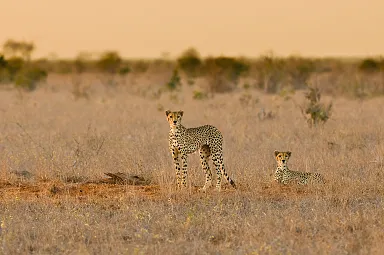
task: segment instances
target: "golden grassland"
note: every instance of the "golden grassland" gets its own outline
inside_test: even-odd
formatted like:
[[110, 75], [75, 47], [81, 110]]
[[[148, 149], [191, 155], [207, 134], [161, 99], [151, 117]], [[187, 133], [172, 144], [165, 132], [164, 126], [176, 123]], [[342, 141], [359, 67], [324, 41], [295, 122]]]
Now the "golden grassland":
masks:
[[[107, 80], [95, 75], [77, 77], [50, 75], [46, 83], [29, 93], [3, 87], [0, 92], [0, 254], [48, 253], [63, 254], [307, 254], [380, 254], [384, 247], [384, 183], [384, 137], [383, 98], [354, 100], [324, 97], [325, 102], [333, 101], [333, 112], [330, 120], [321, 127], [309, 128], [299, 108], [304, 100], [303, 91], [281, 96], [271, 95], [240, 87], [228, 94], [217, 94], [204, 100], [193, 100], [194, 86], [201, 86], [202, 80], [191, 86], [183, 85], [180, 91], [159, 93], [155, 84], [164, 84], [161, 77], [128, 76], [124, 86], [118, 84], [106, 86]], [[168, 126], [165, 115], [167, 109], [184, 111], [183, 125], [190, 127], [211, 124], [220, 129], [224, 137], [224, 159], [227, 171], [239, 188], [235, 190], [225, 184], [221, 193], [211, 190], [205, 194], [198, 191], [205, 181], [197, 154], [189, 156], [189, 187], [181, 192], [175, 189], [172, 161], [168, 149]], [[290, 169], [322, 173], [327, 181], [325, 185], [300, 187], [294, 186], [282, 187], [270, 181], [275, 165], [273, 154], [274, 150], [291, 150]], [[150, 185], [140, 186], [99, 183], [105, 172], [125, 172], [141, 176], [151, 181]], [[273, 114], [265, 118], [260, 115], [261, 109]]]

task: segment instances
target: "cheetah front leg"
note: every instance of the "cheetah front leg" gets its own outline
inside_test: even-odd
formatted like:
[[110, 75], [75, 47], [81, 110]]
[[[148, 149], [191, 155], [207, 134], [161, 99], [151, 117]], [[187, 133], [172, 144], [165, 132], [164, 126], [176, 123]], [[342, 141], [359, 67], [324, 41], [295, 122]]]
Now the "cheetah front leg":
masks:
[[290, 175], [286, 173], [283, 173], [282, 182], [285, 186], [286, 185], [288, 184], [290, 179]]
[[182, 176], [181, 175], [182, 183], [182, 187], [186, 187], [187, 185], [187, 159], [188, 157], [186, 153], [181, 153], [182, 172], [181, 174]]
[[209, 169], [208, 159], [211, 153], [210, 154], [210, 150], [209, 146], [205, 145], [199, 150], [201, 164], [206, 178], [204, 186], [201, 189], [201, 191], [205, 192], [211, 185], [212, 181], [212, 174], [210, 168]]
[[171, 150], [172, 152], [172, 156], [176, 173], [177, 184], [177, 188], [180, 188], [181, 175], [180, 171], [179, 156], [178, 150], [176, 148], [172, 148]]

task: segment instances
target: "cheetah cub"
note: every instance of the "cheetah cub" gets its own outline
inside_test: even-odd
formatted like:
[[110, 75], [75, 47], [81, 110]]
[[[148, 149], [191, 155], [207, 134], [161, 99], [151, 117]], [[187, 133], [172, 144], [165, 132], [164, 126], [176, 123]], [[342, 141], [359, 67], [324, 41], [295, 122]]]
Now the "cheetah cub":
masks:
[[[173, 160], [176, 171], [177, 185], [179, 187], [186, 187], [187, 169], [187, 155], [199, 150], [201, 164], [206, 177], [205, 184], [201, 190], [205, 192], [211, 185], [212, 179], [212, 174], [208, 163], [208, 159], [211, 155], [213, 163], [216, 168], [217, 177], [216, 188], [219, 192], [221, 188], [221, 178], [223, 174], [225, 178], [235, 189], [236, 187], [234, 182], [225, 171], [223, 159], [223, 150], [222, 146], [223, 142], [223, 138], [221, 133], [215, 126], [208, 125], [192, 128], [185, 128], [181, 123], [183, 115], [183, 111], [172, 112], [168, 110], [166, 113], [167, 120], [170, 126], [169, 137], [169, 147]], [[181, 159], [182, 170], [181, 172], [179, 160]]]
[[284, 152], [274, 151], [274, 155], [277, 163], [277, 167], [274, 176], [274, 180], [280, 183], [287, 184], [291, 182], [297, 182], [297, 184], [305, 185], [309, 183], [325, 183], [324, 178], [319, 173], [301, 172], [289, 170], [287, 163], [291, 155], [291, 151]]

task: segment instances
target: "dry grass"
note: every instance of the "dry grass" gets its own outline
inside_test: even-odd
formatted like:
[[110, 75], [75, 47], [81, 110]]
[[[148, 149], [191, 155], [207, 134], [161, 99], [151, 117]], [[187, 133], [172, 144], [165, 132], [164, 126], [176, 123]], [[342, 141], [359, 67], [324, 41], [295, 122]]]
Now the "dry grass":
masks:
[[[74, 97], [69, 77], [48, 76], [48, 83], [32, 93], [26, 93], [3, 89], [0, 93], [0, 254], [48, 253], [63, 254], [212, 254], [378, 254], [383, 250], [384, 208], [383, 160], [384, 156], [384, 105], [380, 98], [363, 101], [351, 101], [339, 98], [333, 100], [333, 115], [323, 128], [309, 129], [297, 105], [304, 101], [304, 93], [298, 92], [290, 97], [270, 96], [253, 91], [238, 89], [230, 94], [219, 95], [205, 100], [193, 100], [193, 91], [204, 81], [198, 81], [192, 86], [184, 85], [181, 92], [171, 94], [159, 92], [159, 79], [163, 85], [164, 77], [127, 76], [127, 80], [118, 81], [122, 86], [105, 87], [94, 77], [82, 77], [82, 83], [88, 86], [88, 98]], [[189, 127], [211, 123], [223, 132], [225, 143], [224, 153], [227, 170], [239, 187], [238, 191], [226, 186], [223, 192], [198, 193], [197, 187], [203, 185], [204, 179], [197, 155], [189, 156], [189, 189], [184, 191], [175, 191], [173, 166], [168, 150], [168, 125], [163, 112], [167, 109], [185, 111], [184, 124]], [[313, 187], [281, 187], [270, 182], [274, 165], [273, 150], [292, 150], [290, 167], [295, 170], [320, 172], [328, 181], [326, 185]], [[104, 172], [128, 172], [153, 180], [149, 186], [98, 184], [93, 181], [104, 177]], [[261, 108], [273, 112], [272, 118], [259, 118]], [[243, 100], [246, 93], [247, 103]]]

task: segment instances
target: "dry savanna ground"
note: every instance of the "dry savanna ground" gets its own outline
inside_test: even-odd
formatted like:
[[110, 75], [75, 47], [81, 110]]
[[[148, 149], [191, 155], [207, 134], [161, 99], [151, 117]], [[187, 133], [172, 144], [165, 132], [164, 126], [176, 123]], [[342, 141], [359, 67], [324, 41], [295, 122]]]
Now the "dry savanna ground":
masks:
[[[286, 96], [268, 95], [249, 89], [239, 88], [228, 94], [219, 94], [204, 100], [192, 99], [194, 87], [205, 81], [198, 81], [193, 85], [184, 85], [180, 91], [160, 93], [157, 85], [162, 77], [130, 77], [116, 84], [105, 78], [92, 75], [77, 77], [49, 75], [47, 82], [29, 94], [4, 86], [0, 91], [0, 254], [219, 254], [380, 254], [384, 247], [384, 170], [384, 136], [383, 99], [352, 100], [324, 97], [324, 102], [333, 101], [333, 113], [330, 120], [322, 127], [309, 129], [299, 107], [305, 101], [302, 90]], [[224, 138], [224, 159], [227, 170], [238, 186], [237, 191], [225, 184], [221, 193], [210, 190], [205, 194], [198, 191], [205, 181], [196, 153], [189, 157], [189, 187], [182, 191], [176, 190], [172, 163], [168, 148], [168, 126], [164, 112], [168, 109], [184, 111], [183, 123], [187, 128], [211, 123], [222, 131]], [[327, 181], [325, 185], [302, 187], [291, 185], [283, 187], [271, 182], [274, 165], [273, 150], [289, 150], [293, 152], [289, 163], [291, 169], [322, 173]], [[148, 183], [137, 185], [102, 182], [108, 172], [113, 173], [122, 172], [143, 177]], [[261, 109], [272, 115], [260, 116]]]

